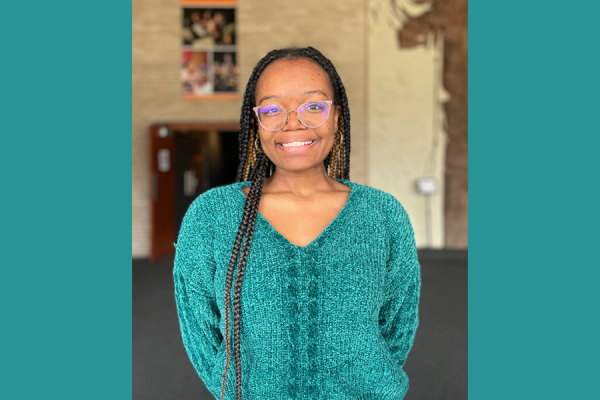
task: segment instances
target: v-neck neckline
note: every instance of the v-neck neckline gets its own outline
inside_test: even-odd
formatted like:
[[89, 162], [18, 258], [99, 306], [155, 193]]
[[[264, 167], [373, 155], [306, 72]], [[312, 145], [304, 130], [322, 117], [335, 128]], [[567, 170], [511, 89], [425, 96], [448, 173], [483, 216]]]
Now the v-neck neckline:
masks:
[[[347, 186], [351, 189], [347, 200], [345, 204], [335, 217], [321, 232], [318, 236], [305, 246], [298, 246], [290, 242], [287, 238], [274, 228], [270, 222], [257, 210], [257, 219], [262, 221], [272, 233], [288, 246], [301, 251], [314, 247], [325, 237], [330, 230], [332, 230], [334, 225], [338, 223], [347, 212], [353, 201], [358, 188], [356, 183], [346, 180], [338, 179], [336, 178], [337, 181]], [[234, 184], [235, 190], [245, 202], [247, 198], [242, 189], [251, 185], [254, 181], [244, 181]]]

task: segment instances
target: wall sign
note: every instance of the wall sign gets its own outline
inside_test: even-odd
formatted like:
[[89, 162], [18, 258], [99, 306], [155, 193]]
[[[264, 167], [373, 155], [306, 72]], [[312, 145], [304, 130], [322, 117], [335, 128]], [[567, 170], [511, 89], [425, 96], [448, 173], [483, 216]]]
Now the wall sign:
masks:
[[158, 170], [161, 172], [168, 172], [170, 168], [170, 153], [169, 149], [160, 149], [158, 152]]
[[236, 55], [235, 8], [236, 2], [232, 0], [181, 0], [182, 12], [182, 50], [181, 81], [183, 98], [188, 100], [205, 99], [237, 99], [238, 72]]

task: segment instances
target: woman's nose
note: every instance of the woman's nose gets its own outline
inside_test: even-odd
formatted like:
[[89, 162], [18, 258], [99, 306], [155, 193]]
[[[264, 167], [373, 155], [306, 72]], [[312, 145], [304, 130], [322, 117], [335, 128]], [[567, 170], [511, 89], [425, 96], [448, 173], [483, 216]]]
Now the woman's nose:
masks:
[[298, 113], [294, 111], [290, 112], [288, 112], [288, 116], [287, 121], [283, 129], [285, 131], [302, 130], [307, 128], [300, 122], [298, 115]]

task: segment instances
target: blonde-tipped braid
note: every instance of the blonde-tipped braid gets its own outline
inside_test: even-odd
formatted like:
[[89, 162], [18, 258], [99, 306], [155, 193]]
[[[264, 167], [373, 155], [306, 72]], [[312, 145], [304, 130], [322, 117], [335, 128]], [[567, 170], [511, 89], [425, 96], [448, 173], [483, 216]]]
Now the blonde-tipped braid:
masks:
[[243, 169], [243, 173], [242, 178], [244, 181], [248, 180], [249, 171], [256, 161], [256, 147], [253, 145], [258, 136], [258, 127], [255, 123], [255, 119], [251, 119], [251, 126], [249, 132], [249, 139], [248, 143], [251, 144], [246, 147], [247, 151], [246, 162]]
[[340, 168], [340, 146], [343, 141], [344, 130], [343, 125], [343, 118], [340, 118], [338, 124], [338, 129], [335, 134], [334, 143], [332, 149], [330, 153], [330, 157], [329, 176], [336, 179], [341, 177], [343, 173]]
[[[347, 171], [348, 170], [346, 166], [346, 140], [341, 139], [343, 140], [342, 141], [340, 145], [340, 179], [347, 179], [349, 178], [345, 176], [345, 171]], [[345, 136], [345, 132], [344, 123], [342, 118], [340, 118], [339, 128], [340, 132], [340, 135], [343, 139]]]

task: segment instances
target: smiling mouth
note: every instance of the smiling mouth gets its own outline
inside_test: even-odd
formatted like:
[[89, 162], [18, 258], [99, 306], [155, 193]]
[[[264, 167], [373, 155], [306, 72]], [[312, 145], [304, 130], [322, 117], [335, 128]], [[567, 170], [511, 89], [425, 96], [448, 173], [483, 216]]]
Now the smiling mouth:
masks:
[[281, 142], [276, 145], [280, 148], [280, 150], [286, 153], [302, 153], [312, 148], [318, 140], [314, 140], [306, 141], [290, 142], [282, 144]]
[[300, 142], [296, 142], [284, 143], [286, 144], [279, 143], [278, 145], [285, 148], [292, 147], [297, 147], [306, 146], [310, 145], [316, 141], [314, 140], [310, 140], [312, 141]]

